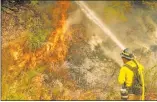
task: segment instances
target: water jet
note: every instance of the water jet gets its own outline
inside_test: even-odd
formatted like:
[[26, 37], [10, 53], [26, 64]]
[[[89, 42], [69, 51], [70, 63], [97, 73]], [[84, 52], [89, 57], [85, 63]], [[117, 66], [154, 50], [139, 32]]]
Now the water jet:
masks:
[[111, 38], [123, 51], [125, 49], [124, 45], [119, 41], [107, 26], [95, 15], [97, 14], [93, 14], [95, 13], [83, 2], [85, 1], [75, 1], [80, 7], [84, 14], [92, 21], [103, 30], [103, 32]]

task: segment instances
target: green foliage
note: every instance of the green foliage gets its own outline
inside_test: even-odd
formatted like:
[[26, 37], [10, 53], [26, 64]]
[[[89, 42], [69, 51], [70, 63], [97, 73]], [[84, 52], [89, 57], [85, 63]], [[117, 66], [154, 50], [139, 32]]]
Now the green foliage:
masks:
[[157, 8], [157, 2], [155, 1], [147, 1], [143, 0], [142, 2], [146, 7], [147, 9], [152, 10], [156, 10]]
[[51, 34], [52, 30], [52, 22], [48, 16], [49, 15], [48, 12], [42, 12], [43, 8], [38, 6], [33, 6], [35, 5], [39, 2], [37, 1], [31, 1], [31, 3], [26, 10], [20, 9], [20, 11], [15, 15], [16, 14], [12, 14], [16, 16], [12, 16], [9, 20], [10, 21], [6, 21], [5, 23], [9, 22], [9, 28], [12, 27], [17, 27], [18, 25], [18, 29], [21, 28], [22, 28], [26, 29], [29, 34], [26, 36], [28, 36], [27, 45], [30, 49], [31, 50], [35, 50], [40, 47], [41, 47], [41, 45], [45, 42], [48, 35]]
[[152, 91], [152, 92], [156, 91], [157, 93], [157, 87], [156, 89], [157, 82], [156, 84], [157, 80], [157, 69], [156, 71], [157, 65], [156, 65], [151, 68], [146, 69], [144, 75], [145, 81], [146, 93], [148, 93]]
[[48, 34], [50, 33], [50, 30], [45, 30], [41, 28], [41, 29], [35, 31], [38, 31], [34, 33], [30, 33], [29, 36], [28, 44], [30, 49], [35, 50], [35, 49], [40, 48], [43, 43], [43, 41], [44, 43], [46, 39]]
[[44, 20], [44, 18], [40, 19], [38, 17], [36, 18], [30, 18], [28, 22], [28, 26], [27, 24], [29, 31], [30, 29], [30, 32], [28, 42], [29, 48], [34, 50], [40, 47], [41, 47], [42, 43], [46, 40], [47, 36], [48, 35], [49, 35], [52, 29], [45, 24], [43, 24]]
[[34, 5], [38, 4], [39, 1], [37, 0], [31, 0], [31, 4]]
[[156, 85], [157, 85], [156, 81], [157, 83], [157, 69], [156, 71], [157, 65], [156, 65], [151, 68], [145, 70], [145, 74], [144, 75], [145, 80], [146, 94], [148, 92], [157, 90]]
[[120, 2], [122, 1], [113, 1], [109, 2], [109, 5], [104, 7], [104, 12], [106, 21], [109, 21], [107, 22], [115, 20], [127, 21], [127, 17], [126, 14], [130, 12], [131, 12], [131, 7], [132, 9], [131, 4], [129, 1]]
[[[31, 70], [29, 70], [25, 72], [21, 72], [22, 74], [16, 79], [17, 80], [12, 82], [12, 83], [4, 83], [3, 81], [3, 90], [5, 90], [5, 92], [2, 98], [2, 100], [27, 100], [28, 98], [29, 97], [33, 95], [33, 92], [35, 96], [37, 93], [36, 89], [37, 91], [36, 87], [35, 89], [36, 85], [33, 81], [32, 79], [39, 75], [40, 73], [41, 75], [44, 71], [46, 67], [47, 66], [39, 66], [35, 68]], [[10, 82], [10, 79], [8, 79], [4, 81], [8, 81]], [[37, 97], [36, 98], [37, 100]]]

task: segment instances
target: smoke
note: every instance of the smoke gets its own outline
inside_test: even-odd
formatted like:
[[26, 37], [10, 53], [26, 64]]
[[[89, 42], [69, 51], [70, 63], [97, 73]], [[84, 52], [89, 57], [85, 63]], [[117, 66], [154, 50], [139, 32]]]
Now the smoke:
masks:
[[[101, 48], [104, 50], [104, 54], [109, 57], [113, 59], [118, 63], [122, 63], [120, 59], [119, 61], [119, 54], [121, 50], [118, 48], [115, 43], [116, 43], [118, 43], [118, 46], [122, 49], [124, 49], [124, 47], [117, 39], [109, 29], [105, 26], [104, 25], [99, 19], [100, 18], [94, 18], [94, 23], [91, 23], [93, 22], [89, 20], [79, 7], [77, 7], [79, 8], [75, 11], [69, 14], [69, 17], [67, 21], [67, 27], [68, 29], [70, 25], [77, 24], [81, 24], [81, 23], [85, 24], [86, 30], [87, 35], [90, 35], [91, 37], [90, 42], [89, 40], [90, 47], [91, 45], [91, 50], [95, 50], [94, 47], [98, 45], [103, 43], [104, 42], [108, 43], [108, 44], [112, 46], [107, 46], [107, 47], [105, 46]], [[111, 38], [109, 38], [110, 36], [113, 41], [109, 40], [107, 40]], [[114, 47], [116, 51], [113, 51], [113, 47]], [[104, 8], [99, 6], [98, 8]], [[98, 21], [99, 22], [98, 25], [96, 22]], [[96, 9], [99, 11], [100, 11], [100, 9]], [[103, 5], [101, 4], [101, 6], [105, 6]], [[97, 3], [100, 4], [100, 3], [101, 2]], [[113, 42], [114, 41], [115, 42], [114, 44]], [[119, 53], [116, 52], [118, 51]], [[94, 24], [95, 22], [96, 24]], [[110, 43], [111, 41], [111, 45]]]
[[71, 25], [76, 24], [80, 24], [81, 20], [82, 22], [83, 16], [80, 9], [78, 9], [75, 11], [70, 13], [69, 16], [68, 20], [66, 21], [66, 25], [67, 29], [66, 27], [67, 30]]
[[91, 21], [92, 21], [103, 30], [103, 32], [111, 38], [121, 49], [124, 49], [125, 48], [123, 44], [117, 39], [111, 31], [112, 30], [108, 29], [106, 25], [102, 23], [104, 22], [100, 21], [102, 20], [100, 19], [95, 15], [97, 14], [93, 14], [95, 13], [89, 8], [88, 7], [83, 1], [76, 1], [76, 2], [80, 7], [81, 9]]
[[[96, 14], [107, 27], [115, 36], [126, 48], [130, 48], [134, 53], [134, 54], [139, 62], [143, 65], [144, 65], [146, 71], [153, 67], [153, 66], [157, 64], [157, 21], [156, 23], [153, 16], [157, 16], [154, 11], [150, 11], [148, 12], [146, 11], [142, 8], [134, 8], [132, 7], [131, 11], [129, 13], [123, 12], [125, 9], [124, 7], [121, 12], [120, 9], [117, 9], [113, 13], [117, 12], [124, 13], [124, 15], [126, 20], [120, 19], [115, 15], [119, 13], [117, 13], [112, 16], [113, 12], [110, 12], [110, 14], [106, 13], [107, 10], [108, 12], [108, 8], [111, 8], [111, 11], [115, 8], [109, 4], [113, 4], [109, 1], [99, 1], [101, 2], [93, 1], [92, 1], [85, 2], [91, 10]], [[124, 64], [123, 63], [121, 59], [120, 54], [122, 51], [112, 39], [108, 35], [104, 34], [104, 31], [97, 24], [88, 18], [86, 14], [81, 10], [79, 6], [75, 4], [76, 8], [73, 12], [69, 13], [69, 18], [68, 16], [67, 24], [69, 27], [74, 24], [83, 24], [85, 28], [85, 33], [83, 34], [88, 35], [89, 39], [88, 42], [92, 51], [96, 51], [96, 46], [100, 46], [103, 51], [102, 53], [103, 53], [112, 60], [109, 61], [105, 59], [105, 63], [100, 61], [92, 60], [88, 58], [85, 59], [83, 64], [80, 66], [76, 66], [72, 65], [72, 68], [78, 69], [82, 71], [82, 73], [86, 73], [83, 75], [85, 76], [81, 75], [90, 85], [94, 84], [96, 86], [100, 85], [98, 83], [100, 82], [103, 87], [108, 85], [108, 89], [112, 88], [112, 82], [107, 82], [107, 80], [111, 80], [111, 81], [115, 80], [115, 82], [113, 82], [113, 85], [117, 84], [116, 80], [117, 80], [117, 72], [118, 72], [116, 63], [118, 63], [120, 66]], [[113, 74], [114, 77], [111, 77], [112, 73], [114, 73], [113, 69], [114, 70], [116, 74]], [[118, 93], [119, 86], [115, 87]], [[109, 15], [109, 20], [105, 17]], [[117, 2], [121, 2], [119, 1], [114, 1], [114, 3]], [[92, 69], [92, 72], [87, 70]], [[144, 12], [140, 14], [141, 10], [142, 11]], [[105, 93], [109, 93], [106, 90]], [[146, 15], [148, 16], [143, 16]], [[101, 66], [102, 63], [102, 68]], [[115, 67], [113, 66], [116, 65]], [[107, 76], [102, 76], [105, 75]], [[115, 90], [114, 91], [116, 94]]]
[[[127, 20], [126, 21], [120, 20], [118, 19], [120, 18], [116, 18], [117, 16], [110, 17], [110, 21], [106, 21], [108, 20], [104, 17], [109, 15], [105, 13], [107, 9], [105, 8], [109, 7], [112, 8], [110, 4], [111, 4], [111, 2], [103, 1], [100, 2], [92, 1], [85, 2], [91, 10], [101, 19], [103, 23], [107, 25], [107, 26], [113, 33], [122, 44], [134, 51], [134, 50], [138, 49], [143, 49], [145, 54], [149, 52], [151, 52], [152, 56], [147, 59], [151, 64], [145, 64], [146, 60], [142, 63], [147, 67], [151, 67], [155, 64], [151, 61], [156, 59], [153, 57], [154, 53], [150, 48], [153, 45], [157, 45], [157, 25], [153, 18], [155, 17], [153, 16], [157, 16], [153, 10], [148, 12], [142, 8], [133, 8], [131, 9], [131, 13], [124, 13]], [[89, 43], [90, 45], [92, 50], [96, 50], [93, 48], [99, 44], [100, 44], [103, 50], [104, 50], [104, 54], [114, 60], [121, 65], [122, 63], [119, 53], [121, 53], [122, 50], [118, 48], [118, 46], [113, 42], [109, 36], [104, 34], [104, 31], [99, 27], [103, 27], [102, 26], [97, 26], [95, 23], [99, 23], [99, 21], [94, 23], [90, 20], [89, 19], [82, 11], [78, 5], [77, 9], [70, 13], [67, 22], [68, 26], [69, 26], [73, 24], [84, 24], [86, 28], [86, 33], [91, 36], [91, 40], [90, 38]], [[136, 55], [138, 60], [140, 55], [141, 57], [142, 50], [141, 51], [137, 56], [136, 51], [135, 54]], [[125, 11], [125, 8], [123, 8], [121, 12]], [[149, 16], [143, 16], [147, 14]], [[143, 60], [146, 57], [142, 57]], [[117, 21], [116, 23], [113, 21]], [[119, 10], [115, 11], [118, 12], [118, 11]], [[143, 12], [141, 13], [138, 12]]]

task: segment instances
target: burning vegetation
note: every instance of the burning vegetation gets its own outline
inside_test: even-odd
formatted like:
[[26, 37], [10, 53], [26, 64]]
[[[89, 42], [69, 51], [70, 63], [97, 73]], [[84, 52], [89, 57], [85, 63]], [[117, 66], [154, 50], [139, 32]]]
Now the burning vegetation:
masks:
[[[53, 31], [47, 36], [45, 41], [43, 42], [41, 46], [34, 49], [28, 46], [31, 44], [27, 42], [30, 36], [25, 36], [24, 38], [26, 39], [15, 39], [15, 41], [10, 42], [5, 46], [3, 47], [2, 52], [4, 56], [2, 58], [2, 70], [3, 74], [2, 79], [2, 88], [3, 86], [2, 94], [3, 92], [2, 100], [72, 100], [76, 99], [80, 100], [87, 99], [95, 99], [93, 93], [89, 91], [85, 91], [78, 88], [75, 82], [70, 78], [69, 73], [65, 65], [63, 65], [68, 51], [69, 45], [71, 38], [71, 32], [70, 32], [66, 29], [67, 11], [70, 5], [70, 2], [66, 1], [58, 1], [60, 2], [56, 2], [55, 6], [52, 10], [52, 19], [56, 21], [54, 26], [54, 21], [52, 27], [54, 27]], [[84, 97], [87, 93], [88, 97]], [[72, 93], [74, 94], [76, 95], [72, 95]]]
[[[101, 29], [97, 28], [84, 14], [79, 11], [79, 6], [76, 6], [76, 3], [71, 1], [25, 1], [21, 0], [12, 2], [11, 0], [2, 1], [2, 100], [120, 100], [119, 89], [117, 81], [117, 77], [120, 66], [119, 60], [112, 58], [119, 51], [114, 42], [108, 37], [104, 36], [104, 32], [102, 35]], [[146, 83], [147, 90], [146, 95], [146, 100], [152, 100], [157, 99], [155, 96], [157, 87], [156, 72], [156, 60], [151, 56], [156, 56], [156, 40], [153, 38], [148, 41], [152, 41], [150, 50], [146, 45], [135, 41], [131, 43], [141, 44], [139, 49], [135, 47], [134, 52], [142, 63], [148, 62], [144, 59], [148, 59], [155, 61], [150, 64], [154, 66], [145, 70], [147, 70], [145, 74], [147, 76]], [[112, 14], [115, 17], [120, 17], [119, 21], [113, 20], [118, 23], [120, 22], [126, 25], [127, 19], [127, 13], [134, 12], [132, 6], [137, 5], [133, 2], [124, 2], [124, 7], [122, 2], [113, 2], [107, 3], [106, 1], [105, 12], [109, 15], [104, 15], [105, 20], [108, 20], [108, 25], [112, 26]], [[123, 36], [130, 36], [131, 39], [135, 40], [137, 38], [131, 35], [137, 30], [130, 27], [129, 31], [124, 32]], [[149, 23], [151, 27], [149, 26], [147, 31], [151, 32], [151, 36], [156, 36], [154, 32], [156, 31], [153, 24]], [[127, 44], [121, 35], [116, 35], [123, 43]], [[151, 2], [144, 2], [141, 4], [151, 6]], [[153, 4], [152, 8], [154, 9], [157, 5]], [[149, 22], [148, 18], [141, 18], [145, 20]], [[128, 46], [134, 47], [128, 42]], [[142, 29], [147, 29], [144, 25]], [[152, 86], [154, 90], [148, 88]], [[80, 22], [75, 22], [74, 20], [78, 20]], [[155, 82], [151, 81], [152, 77]], [[120, 29], [125, 29], [122, 26]], [[143, 37], [140, 37], [141, 42]], [[129, 35], [124, 35], [128, 33], [129, 32]], [[83, 20], [80, 20], [82, 16]], [[140, 24], [143, 24], [141, 20]], [[116, 27], [114, 31], [117, 31]], [[117, 50], [117, 52], [113, 51]]]

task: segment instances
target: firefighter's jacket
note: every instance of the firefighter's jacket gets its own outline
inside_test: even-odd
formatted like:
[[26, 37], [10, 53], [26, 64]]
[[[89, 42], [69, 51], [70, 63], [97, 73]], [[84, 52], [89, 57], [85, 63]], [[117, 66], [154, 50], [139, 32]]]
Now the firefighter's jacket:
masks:
[[[120, 70], [120, 71], [119, 75], [118, 80], [121, 85], [125, 84], [124, 83], [124, 81], [127, 87], [131, 87], [132, 86], [133, 78], [134, 74], [132, 70], [131, 70], [125, 66], [122, 66]], [[143, 73], [144, 67], [138, 62], [136, 61], [138, 60], [133, 59], [137, 62], [135, 64], [135, 62], [131, 61], [133, 60], [127, 62], [126, 64], [127, 64], [133, 67], [136, 67], [136, 64], [137, 63], [139, 68], [138, 70], [140, 74], [142, 83], [142, 92], [143, 90], [142, 96], [142, 100], [144, 100], [144, 90], [145, 92], [144, 85], [144, 78]]]

